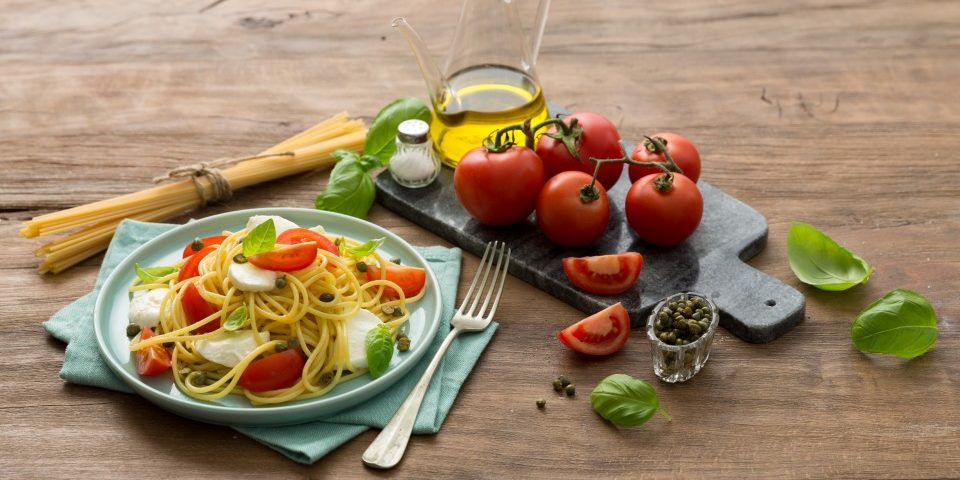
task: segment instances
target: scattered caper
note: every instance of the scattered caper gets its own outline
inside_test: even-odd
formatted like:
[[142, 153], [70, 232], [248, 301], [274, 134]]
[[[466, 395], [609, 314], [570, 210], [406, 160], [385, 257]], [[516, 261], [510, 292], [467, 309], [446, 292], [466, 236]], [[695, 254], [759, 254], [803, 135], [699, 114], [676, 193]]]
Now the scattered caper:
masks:
[[540, 409], [544, 409], [546, 405], [546, 400], [541, 398], [536, 401], [537, 408]]
[[356, 269], [360, 272], [366, 272], [367, 270], [367, 265], [366, 263], [361, 261], [356, 263]]
[[319, 378], [319, 382], [320, 386], [326, 386], [330, 384], [333, 380], [335, 376], [333, 372], [324, 372]]
[[563, 387], [565, 387], [571, 384], [571, 382], [566, 376], [561, 374], [558, 378], [559, 381]]
[[126, 330], [126, 335], [129, 337], [133, 337], [140, 333], [141, 329], [140, 325], [133, 323], [131, 323], [127, 325]]
[[395, 317], [402, 317], [404, 314], [403, 310], [399, 308], [395, 308], [392, 314]]
[[396, 309], [394, 306], [389, 305], [385, 305], [381, 307], [381, 312], [386, 315], [393, 315]]
[[553, 381], [553, 388], [556, 392], [560, 392], [563, 390], [564, 386], [561, 381], [558, 379]]
[[247, 262], [247, 258], [248, 257], [244, 256], [241, 252], [233, 257], [233, 260], [235, 263], [242, 264]]
[[400, 334], [397, 338], [397, 347], [398, 351], [403, 352], [408, 351], [410, 347], [411, 341], [406, 335]]
[[196, 252], [199, 251], [204, 248], [204, 244], [202, 239], [198, 237], [197, 237], [192, 241], [190, 246], [192, 251]]
[[299, 342], [297, 338], [292, 338], [287, 342], [286, 347], [288, 349], [294, 349], [299, 348]]
[[206, 383], [207, 379], [205, 373], [201, 372], [198, 373], [192, 377], [192, 381], [193, 385], [198, 386], [202, 386]]
[[335, 299], [335, 295], [331, 293], [327, 292], [324, 292], [326, 293], [322, 293], [319, 297], [319, 300], [322, 302], [328, 303], [333, 301]]
[[275, 352], [278, 353], [285, 351], [288, 347], [286, 343], [282, 342], [278, 342], [275, 346]]
[[576, 387], [572, 384], [570, 384], [565, 387], [565, 393], [568, 397], [570, 396], [574, 396], [576, 392]]
[[276, 278], [275, 283], [276, 288], [281, 289], [286, 287], [287, 283], [286, 277], [285, 275], [281, 275]]

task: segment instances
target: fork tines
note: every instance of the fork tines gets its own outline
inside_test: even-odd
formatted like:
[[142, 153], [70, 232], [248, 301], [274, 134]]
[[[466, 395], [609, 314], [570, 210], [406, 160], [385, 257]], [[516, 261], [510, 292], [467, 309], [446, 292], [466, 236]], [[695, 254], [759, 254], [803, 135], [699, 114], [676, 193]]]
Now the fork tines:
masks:
[[[489, 320], [495, 313], [498, 306], [509, 265], [511, 251], [503, 241], [495, 241], [487, 244], [479, 266], [473, 279], [456, 314]], [[482, 305], [476, 309], [482, 295], [484, 299]], [[488, 311], [486, 310], [492, 298], [493, 302]], [[486, 296], [483, 295], [486, 287]]]

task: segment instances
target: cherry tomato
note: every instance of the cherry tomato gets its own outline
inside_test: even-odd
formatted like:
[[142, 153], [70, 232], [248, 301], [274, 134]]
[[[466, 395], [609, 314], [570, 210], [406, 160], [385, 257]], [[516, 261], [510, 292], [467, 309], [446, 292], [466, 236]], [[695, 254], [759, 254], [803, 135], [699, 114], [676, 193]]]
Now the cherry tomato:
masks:
[[[385, 273], [386, 279], [395, 283], [403, 290], [404, 296], [408, 299], [417, 295], [424, 288], [426, 280], [426, 274], [424, 269], [391, 264], [387, 264]], [[368, 281], [381, 280], [381, 271], [376, 265], [368, 265], [365, 275]], [[392, 298], [398, 298], [399, 294], [392, 288], [384, 288], [383, 297], [387, 299]]]
[[567, 347], [579, 353], [600, 356], [612, 354], [622, 349], [629, 337], [630, 329], [630, 322], [629, 315], [619, 302], [570, 326], [558, 333], [558, 339]]
[[600, 183], [594, 184], [599, 194], [599, 199], [584, 202], [581, 198], [581, 189], [592, 182], [592, 176], [578, 171], [566, 171], [558, 174], [548, 180], [541, 191], [537, 201], [536, 214], [537, 223], [546, 237], [556, 244], [569, 247], [578, 247], [587, 245], [599, 239], [605, 233], [609, 220], [609, 200], [605, 189]]
[[[568, 126], [575, 117], [583, 133], [576, 145], [579, 159], [572, 157], [564, 142], [547, 136], [557, 131], [555, 126], [549, 127], [539, 138], [535, 151], [543, 161], [547, 179], [563, 171], [575, 170], [593, 175], [596, 165], [590, 158], [606, 159], [623, 157], [624, 153], [619, 143], [620, 137], [614, 125], [605, 117], [596, 113], [580, 112], [568, 116], [563, 120]], [[614, 185], [622, 174], [623, 163], [611, 163], [601, 166], [598, 175], [598, 181], [608, 190]]]
[[602, 295], [613, 295], [622, 293], [630, 289], [638, 278], [643, 265], [643, 256], [633, 251], [619, 254], [585, 257], [567, 257], [562, 260], [564, 272], [574, 285], [587, 292]]
[[[206, 318], [213, 314], [217, 311], [202, 297], [194, 283], [189, 283], [184, 288], [184, 292], [181, 298], [181, 305], [189, 324], [193, 324]], [[212, 332], [216, 330], [220, 327], [220, 320], [216, 319], [195, 330], [199, 334]]]
[[199, 275], [199, 265], [201, 260], [211, 253], [216, 250], [217, 246], [208, 246], [195, 253], [188, 258], [184, 265], [180, 270], [178, 274], [178, 282], [194, 277]]
[[[666, 141], [667, 150], [671, 157], [683, 172], [683, 174], [695, 182], [699, 179], [701, 171], [701, 159], [696, 147], [686, 138], [678, 134], [667, 132], [662, 132], [650, 136], [656, 138], [661, 138]], [[647, 149], [644, 142], [640, 142], [635, 147], [631, 155], [632, 160], [643, 162], [666, 162], [665, 158], [662, 152], [654, 153]], [[662, 173], [661, 169], [654, 167], [648, 167], [630, 166], [628, 170], [631, 183], [635, 182], [646, 175]]]
[[276, 242], [282, 244], [297, 244], [311, 241], [315, 242], [318, 248], [330, 252], [339, 257], [339, 248], [325, 236], [315, 231], [304, 228], [295, 228], [286, 231], [279, 235]]
[[193, 241], [185, 247], [182, 254], [182, 258], [186, 258], [198, 252], [204, 248], [221, 244], [227, 237], [219, 234], [218, 236], [211, 236], [200, 239], [200, 249], [194, 249], [196, 245]]
[[253, 255], [247, 258], [250, 263], [260, 268], [273, 271], [288, 272], [300, 270], [312, 264], [318, 255], [317, 246], [317, 242], [310, 241], [291, 245], [282, 245], [269, 252]]
[[542, 161], [533, 151], [524, 147], [514, 146], [501, 153], [494, 153], [481, 146], [466, 153], [457, 165], [454, 174], [454, 189], [460, 202], [471, 216], [481, 223], [487, 225], [509, 225], [518, 223], [526, 219], [535, 208], [537, 197], [545, 181], [545, 175]]
[[656, 186], [655, 182], [666, 174], [656, 174], [644, 177], [633, 184], [626, 196], [625, 212], [628, 222], [639, 238], [655, 245], [668, 246], [679, 244], [689, 237], [699, 226], [703, 211], [703, 201], [701, 193], [695, 183], [684, 175], [674, 174], [672, 185], [665, 191], [660, 191]]
[[291, 387], [300, 380], [305, 362], [304, 354], [297, 348], [277, 353], [255, 360], [248, 365], [241, 375], [238, 384], [247, 390], [253, 392], [263, 392]]
[[[157, 375], [164, 372], [170, 368], [171, 364], [171, 353], [160, 345], [153, 345], [148, 347], [141, 349], [136, 352], [136, 361], [138, 374], [142, 376], [150, 376]], [[141, 341], [151, 338], [154, 334], [151, 328], [145, 328], [141, 331], [140, 338]]]

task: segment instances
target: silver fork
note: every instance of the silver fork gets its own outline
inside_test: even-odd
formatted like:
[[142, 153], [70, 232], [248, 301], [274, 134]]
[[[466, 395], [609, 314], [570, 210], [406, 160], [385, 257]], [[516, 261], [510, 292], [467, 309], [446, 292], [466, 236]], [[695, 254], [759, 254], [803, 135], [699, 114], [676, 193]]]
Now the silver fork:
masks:
[[[397, 465], [405, 452], [420, 407], [433, 375], [446, 351], [456, 337], [463, 332], [482, 331], [488, 326], [497, 310], [510, 260], [510, 251], [503, 242], [492, 242], [487, 244], [481, 263], [463, 300], [451, 321], [452, 328], [437, 351], [421, 378], [394, 416], [364, 453], [362, 459], [365, 465], [376, 468], [387, 469]], [[477, 308], [482, 296], [484, 302]]]

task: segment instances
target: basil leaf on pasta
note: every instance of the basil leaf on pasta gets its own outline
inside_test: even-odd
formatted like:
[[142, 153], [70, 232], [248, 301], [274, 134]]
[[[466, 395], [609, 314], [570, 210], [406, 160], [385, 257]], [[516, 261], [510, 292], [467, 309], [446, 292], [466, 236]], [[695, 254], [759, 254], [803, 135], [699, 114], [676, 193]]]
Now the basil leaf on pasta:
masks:
[[175, 267], [170, 266], [152, 267], [143, 268], [139, 264], [135, 264], [135, 272], [136, 274], [144, 284], [150, 283], [154, 283], [171, 274], [179, 270]]
[[271, 251], [275, 245], [276, 239], [276, 230], [273, 219], [269, 219], [252, 229], [244, 239], [242, 244], [243, 248], [243, 255], [247, 257], [257, 254]]
[[223, 326], [224, 330], [234, 331], [241, 328], [247, 324], [248, 317], [248, 313], [246, 305], [242, 305], [232, 312], [228, 317]]
[[386, 371], [392, 358], [394, 349], [394, 341], [389, 328], [384, 324], [380, 324], [368, 331], [365, 337], [365, 351], [367, 359], [369, 373], [373, 378], [377, 378]]
[[362, 244], [352, 247], [346, 248], [346, 253], [355, 258], [362, 258], [373, 254], [377, 249], [381, 247], [385, 240], [385, 238], [379, 238], [366, 241]]

